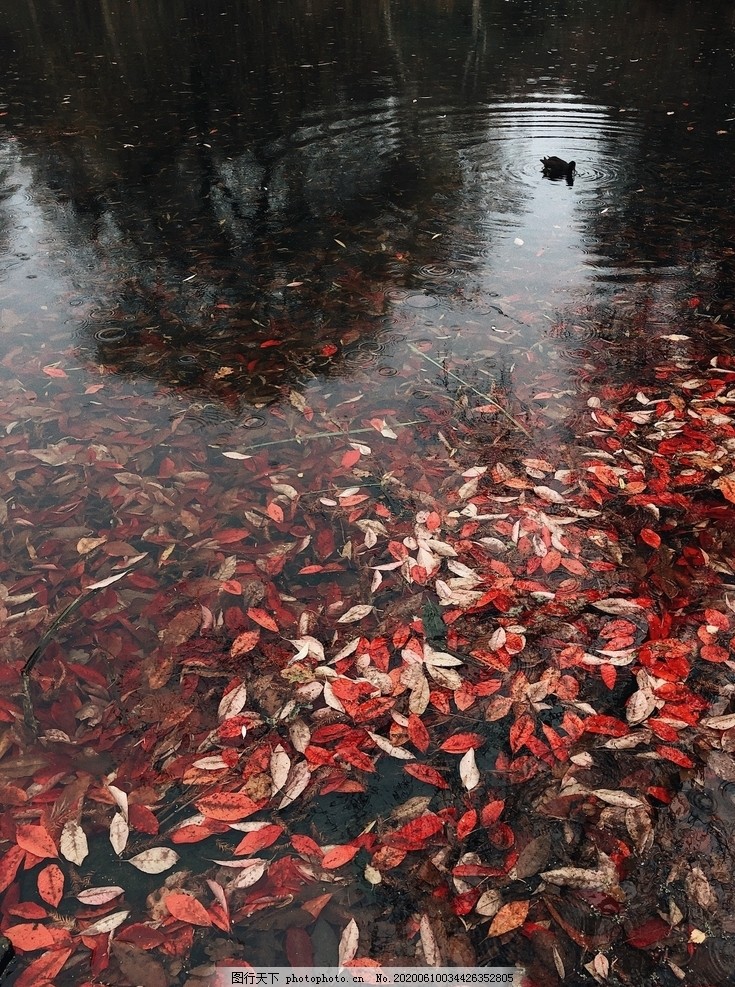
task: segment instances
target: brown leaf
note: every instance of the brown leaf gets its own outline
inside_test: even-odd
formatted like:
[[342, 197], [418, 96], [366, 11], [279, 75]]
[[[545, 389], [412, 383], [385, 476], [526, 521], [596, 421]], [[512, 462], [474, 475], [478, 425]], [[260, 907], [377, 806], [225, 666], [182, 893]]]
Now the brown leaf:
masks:
[[159, 635], [163, 646], [167, 649], [175, 648], [189, 640], [196, 632], [200, 626], [202, 618], [201, 609], [197, 607], [177, 613]]
[[551, 839], [547, 833], [531, 840], [520, 852], [515, 867], [516, 876], [521, 880], [536, 875], [548, 861], [551, 844]]
[[147, 952], [139, 947], [126, 942], [114, 940], [111, 945], [111, 951], [115, 957], [127, 982], [134, 984], [144, 984], [148, 987], [167, 987], [169, 979], [161, 963]]
[[496, 914], [489, 928], [487, 935], [488, 938], [502, 935], [519, 927], [524, 923], [528, 913], [530, 905], [530, 900], [517, 900], [502, 906]]

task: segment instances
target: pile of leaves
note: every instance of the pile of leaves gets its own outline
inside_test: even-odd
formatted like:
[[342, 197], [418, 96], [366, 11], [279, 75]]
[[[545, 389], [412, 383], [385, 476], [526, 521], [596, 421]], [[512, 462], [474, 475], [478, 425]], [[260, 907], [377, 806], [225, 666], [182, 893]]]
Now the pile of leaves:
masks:
[[[649, 382], [610, 385], [592, 375], [575, 392], [516, 387], [525, 404], [511, 419], [471, 387], [451, 397], [451, 415], [438, 412], [439, 402], [416, 406], [371, 407], [367, 397], [335, 436], [328, 407], [309, 406], [301, 393], [269, 411], [286, 438], [254, 446], [246, 423], [206, 445], [174, 395], [140, 393], [131, 407], [129, 383], [110, 376], [95, 384], [67, 355], [44, 367], [10, 353], [1, 401], [4, 523], [0, 761], [2, 930], [17, 951], [14, 984], [205, 984], [217, 965], [524, 965], [528, 984], [723, 984], [732, 960], [735, 705], [732, 684], [735, 607], [728, 597], [735, 512], [735, 358], [703, 358], [694, 321], [685, 333], [660, 332]], [[34, 662], [24, 710], [23, 668], [42, 637]], [[173, 417], [164, 431], [152, 409], [168, 400]], [[406, 369], [427, 367], [418, 348]], [[73, 613], [43, 631], [82, 595]]]

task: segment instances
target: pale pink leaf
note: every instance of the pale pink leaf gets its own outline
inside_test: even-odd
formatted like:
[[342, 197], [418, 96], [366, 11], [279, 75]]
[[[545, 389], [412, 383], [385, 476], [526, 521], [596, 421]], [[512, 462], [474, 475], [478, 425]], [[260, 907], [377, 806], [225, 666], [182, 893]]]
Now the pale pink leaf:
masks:
[[291, 759], [280, 743], [273, 751], [270, 758], [270, 770], [274, 791], [278, 791], [283, 788], [286, 783], [291, 769]]
[[82, 934], [86, 936], [93, 936], [111, 932], [124, 922], [130, 913], [128, 909], [109, 914], [82, 930]]
[[85, 889], [76, 896], [79, 901], [86, 905], [101, 905], [106, 904], [113, 900], [120, 895], [124, 893], [124, 888], [117, 886], [102, 886]]
[[477, 787], [480, 781], [480, 774], [476, 764], [475, 753], [474, 749], [470, 748], [462, 757], [459, 764], [459, 770], [461, 779], [465, 788], [470, 791]]
[[340, 939], [338, 957], [338, 962], [340, 966], [352, 960], [356, 955], [359, 943], [359, 930], [355, 920], [352, 918], [343, 931]]
[[311, 774], [305, 761], [301, 761], [292, 767], [287, 781], [283, 789], [283, 796], [278, 806], [280, 810], [293, 803], [305, 789], [308, 785], [311, 778]]
[[77, 822], [72, 820], [67, 822], [64, 826], [61, 834], [59, 844], [61, 853], [68, 861], [77, 865], [81, 865], [88, 854], [88, 845], [85, 833]]
[[110, 841], [114, 850], [119, 856], [125, 848], [129, 834], [129, 828], [124, 816], [120, 813], [116, 813], [110, 826]]
[[178, 861], [179, 857], [177, 853], [168, 847], [155, 847], [144, 851], [129, 859], [128, 862], [141, 871], [145, 873], [154, 874], [161, 873], [169, 869]]
[[363, 619], [373, 611], [374, 607], [371, 605], [366, 605], [364, 604], [351, 607], [348, 611], [338, 618], [337, 622], [343, 624], [357, 622]]
[[245, 706], [247, 699], [247, 688], [245, 683], [240, 683], [223, 696], [219, 704], [218, 713], [218, 718], [220, 722], [224, 721], [239, 714]]
[[427, 965], [431, 967], [442, 967], [443, 961], [441, 951], [427, 915], [423, 914], [420, 921], [420, 925], [419, 929], [422, 948]]

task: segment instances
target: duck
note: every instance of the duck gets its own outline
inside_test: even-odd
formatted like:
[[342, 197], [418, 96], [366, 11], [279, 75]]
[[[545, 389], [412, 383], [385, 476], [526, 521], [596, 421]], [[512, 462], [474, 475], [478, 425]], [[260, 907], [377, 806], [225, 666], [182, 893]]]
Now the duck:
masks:
[[573, 178], [576, 168], [576, 164], [573, 160], [568, 162], [560, 157], [554, 156], [541, 158], [541, 162], [543, 166], [543, 174], [551, 178], [560, 178], [565, 177], [568, 181]]

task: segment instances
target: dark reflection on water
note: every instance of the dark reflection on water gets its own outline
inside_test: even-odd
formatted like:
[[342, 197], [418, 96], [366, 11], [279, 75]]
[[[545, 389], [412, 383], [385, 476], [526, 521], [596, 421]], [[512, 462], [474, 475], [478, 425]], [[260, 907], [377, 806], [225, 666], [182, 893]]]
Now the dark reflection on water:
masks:
[[[551, 381], [561, 393], [583, 394], [588, 384], [647, 380], [651, 341], [704, 317], [720, 316], [710, 346], [730, 353], [735, 273], [731, 203], [735, 93], [732, 66], [735, 19], [731, 0], [599, 0], [412, 2], [205, 0], [74, 0], [0, 0], [0, 360], [9, 379], [20, 362], [65, 354], [91, 378], [98, 363], [132, 396], [161, 387], [160, 426], [183, 414], [201, 430], [203, 448], [231, 429], [266, 440], [280, 428], [285, 411], [314, 400], [338, 422], [358, 396], [362, 414], [388, 406], [407, 419], [430, 406], [441, 425], [456, 412], [440, 399], [456, 392], [456, 379], [417, 364], [411, 344], [450, 364], [477, 388], [503, 394], [516, 413]], [[577, 162], [574, 184], [544, 178], [540, 159], [552, 153]], [[68, 428], [89, 437], [106, 396], [101, 390]], [[33, 435], [39, 445], [59, 438], [47, 421]], [[550, 409], [550, 428], [565, 426], [565, 404]], [[673, 341], [669, 349], [685, 363], [690, 343]]]
[[[77, 336], [83, 354], [125, 372], [224, 398], [210, 378], [221, 365], [234, 366], [225, 390], [247, 404], [275, 400], [285, 381], [295, 387], [372, 363], [350, 345], [397, 322], [411, 333], [417, 314], [451, 328], [457, 353], [473, 349], [472, 315], [510, 319], [527, 347], [579, 297], [610, 309], [624, 322], [618, 294], [632, 292], [671, 316], [686, 294], [706, 289], [726, 304], [732, 281], [723, 253], [731, 234], [721, 200], [730, 186], [732, 10], [728, 4], [637, 4], [633, 18], [627, 3], [404, 5], [230, 3], [215, 7], [174, 1], [165, 5], [47, 3], [41, 17], [34, 3], [2, 4], [0, 270], [4, 305], [34, 333], [34, 308], [42, 298], [47, 322]], [[551, 152], [578, 161], [574, 187], [542, 177], [540, 158]], [[289, 357], [261, 345], [274, 337], [289, 342]], [[341, 352], [325, 360], [314, 352], [337, 341]], [[491, 291], [507, 303], [488, 310], [482, 300]]]

